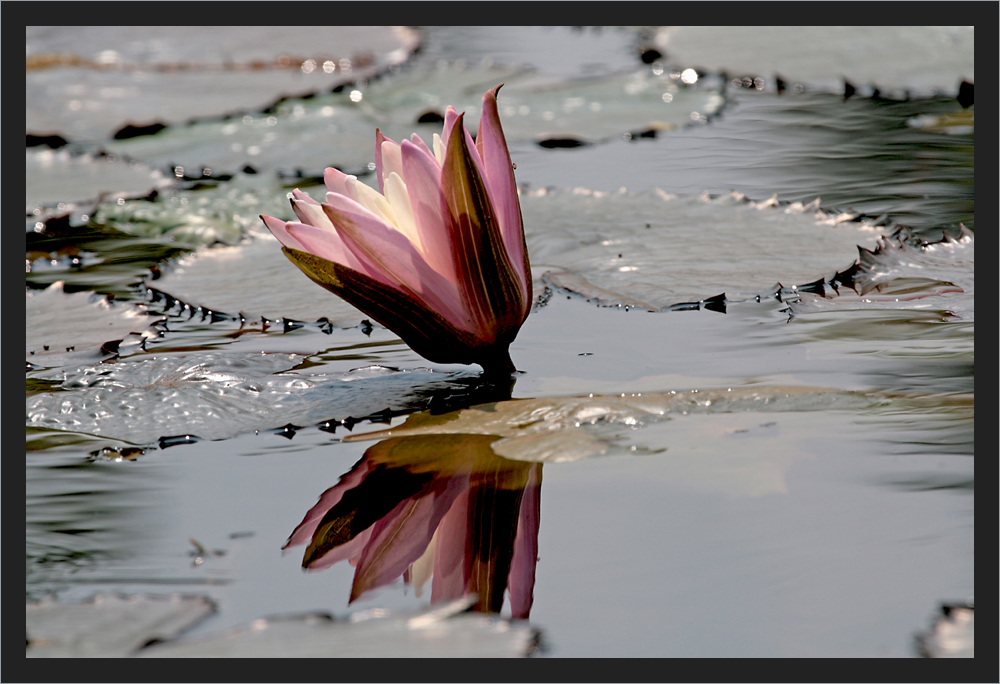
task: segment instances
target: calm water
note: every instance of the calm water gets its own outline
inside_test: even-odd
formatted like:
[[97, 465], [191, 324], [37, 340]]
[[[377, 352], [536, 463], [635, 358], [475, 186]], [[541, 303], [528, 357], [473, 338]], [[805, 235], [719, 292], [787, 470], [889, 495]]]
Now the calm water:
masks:
[[[199, 638], [270, 615], [323, 610], [340, 617], [377, 607], [400, 613], [424, 608], [444, 588], [448, 553], [512, 579], [502, 617], [527, 615], [549, 656], [909, 656], [941, 603], [974, 597], [974, 236], [973, 197], [973, 123], [953, 95], [965, 73], [941, 73], [941, 86], [901, 100], [812, 88], [797, 92], [740, 87], [715, 72], [679, 87], [683, 53], [649, 65], [638, 56], [653, 40], [630, 31], [459, 27], [422, 30], [422, 48], [400, 69], [386, 67], [401, 38], [385, 30], [368, 35], [377, 79], [221, 122], [193, 109], [194, 124], [179, 126], [171, 117], [221, 76], [205, 68], [163, 106], [166, 129], [154, 136], [112, 141], [108, 122], [142, 109], [119, 91], [105, 95], [120, 109], [65, 134], [69, 146], [27, 150], [26, 515], [26, 598], [83, 601], [100, 592], [206, 595], [218, 610], [188, 633]], [[256, 223], [258, 213], [286, 216], [285, 192], [296, 184], [320, 196], [308, 179], [329, 163], [364, 173], [374, 127], [430, 137], [435, 125], [414, 123], [416, 114], [453, 103], [474, 113], [482, 91], [502, 81], [501, 112], [519, 184], [538, 301], [511, 350], [519, 372], [511, 388], [483, 383], [476, 368], [432, 365], [300, 276]], [[328, 509], [383, 520], [363, 552], [409, 567], [434, 536], [435, 583], [418, 590], [419, 569], [396, 573], [351, 602], [362, 573], [348, 560], [301, 569], [314, 537], [282, 547], [326, 491], [346, 502]], [[37, 116], [48, 128], [31, 129], [37, 93], [65, 93], [75, 78], [82, 107], [101, 88], [144, 88], [132, 72], [62, 67], [28, 71], [29, 133], [59, 133], [59, 112]], [[788, 288], [834, 277], [903, 223], [905, 243], [884, 244], [852, 289], [826, 287], [826, 298]], [[97, 29], [76, 51], [86, 59], [114, 47], [128, 64], [145, 60], [142, 36], [123, 46]], [[168, 35], [147, 52], [164, 64], [185, 58], [184, 37]], [[903, 48], [881, 86], [884, 93], [909, 88]], [[261, 106], [285, 92], [276, 70], [262, 70]], [[29, 53], [53, 53], [60, 34], [28, 34]], [[724, 292], [726, 305], [668, 312], [670, 304], [701, 301]], [[61, 200], [70, 224], [38, 230]], [[312, 35], [301, 49], [325, 56], [331, 43]], [[570, 137], [583, 145], [554, 149], [538, 143]], [[118, 356], [98, 351], [105, 340], [122, 338]], [[121, 189], [123, 201], [80, 201]], [[851, 47], [816, 39], [835, 57]], [[376, 541], [381, 529], [399, 531], [391, 543]], [[136, 334], [162, 319], [144, 345]], [[363, 50], [342, 35], [345, 55]], [[945, 232], [962, 239], [929, 247]], [[111, 307], [89, 293], [116, 295]], [[504, 578], [488, 580], [502, 598]], [[42, 289], [61, 280], [66, 292]]]

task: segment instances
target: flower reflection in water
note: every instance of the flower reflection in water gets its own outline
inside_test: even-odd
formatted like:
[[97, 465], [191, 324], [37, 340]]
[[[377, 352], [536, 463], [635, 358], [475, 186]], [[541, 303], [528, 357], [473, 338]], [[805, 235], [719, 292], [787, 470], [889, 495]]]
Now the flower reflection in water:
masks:
[[306, 544], [302, 567], [319, 570], [346, 559], [356, 567], [350, 601], [402, 577], [421, 597], [430, 581], [432, 605], [473, 594], [479, 597], [474, 610], [499, 614], [508, 591], [512, 618], [527, 619], [531, 610], [539, 529], [541, 464], [515, 461], [496, 456], [491, 447], [498, 435], [449, 434], [390, 438], [373, 445], [339, 483], [325, 492], [292, 534], [283, 548]]

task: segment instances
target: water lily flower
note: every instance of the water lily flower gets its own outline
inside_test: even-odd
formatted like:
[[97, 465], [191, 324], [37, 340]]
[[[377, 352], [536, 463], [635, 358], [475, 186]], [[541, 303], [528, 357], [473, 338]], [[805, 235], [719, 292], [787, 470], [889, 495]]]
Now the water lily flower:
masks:
[[283, 251], [310, 279], [336, 294], [401, 337], [412, 349], [432, 362], [478, 364], [489, 372], [513, 372], [509, 348], [531, 308], [532, 296], [531, 274], [513, 168], [497, 111], [497, 86], [485, 94], [475, 142], [463, 124], [463, 116], [448, 106], [442, 135], [435, 134], [431, 148], [416, 134], [398, 144], [376, 130], [375, 170], [379, 191], [334, 168], [325, 169], [326, 202], [318, 202], [299, 190], [292, 191], [291, 203], [298, 220], [286, 222], [270, 216], [260, 217], [283, 246]]
[[507, 595], [513, 619], [528, 619], [532, 604], [538, 544], [542, 464], [515, 461], [497, 456], [490, 446], [499, 437], [491, 435], [450, 434], [389, 438], [369, 447], [362, 460], [333, 487], [327, 490], [289, 537], [284, 548], [306, 544], [302, 566], [316, 571], [347, 559], [355, 568], [350, 601], [401, 578], [421, 596], [428, 581], [431, 585], [431, 603], [447, 602], [472, 594], [480, 597], [472, 609], [499, 614]]

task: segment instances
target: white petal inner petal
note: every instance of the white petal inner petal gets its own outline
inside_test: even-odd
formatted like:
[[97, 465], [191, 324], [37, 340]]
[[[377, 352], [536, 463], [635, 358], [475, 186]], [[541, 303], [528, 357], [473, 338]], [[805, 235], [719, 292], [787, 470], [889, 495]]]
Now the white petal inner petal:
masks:
[[407, 237], [420, 253], [426, 257], [425, 249], [420, 239], [410, 202], [408, 191], [405, 183], [399, 174], [392, 172], [385, 179], [384, 184], [385, 198], [391, 206], [395, 216], [397, 229]]
[[439, 164], [443, 166], [445, 157], [446, 148], [439, 134], [435, 133], [433, 135], [433, 146], [434, 154]]
[[397, 174], [402, 178], [402, 161], [400, 145], [390, 140], [384, 140], [381, 145], [382, 163], [382, 173], [383, 183], [393, 173]]
[[347, 181], [347, 187], [350, 193], [350, 197], [367, 208], [390, 225], [397, 225], [395, 214], [388, 201], [377, 191], [353, 177], [349, 177]]

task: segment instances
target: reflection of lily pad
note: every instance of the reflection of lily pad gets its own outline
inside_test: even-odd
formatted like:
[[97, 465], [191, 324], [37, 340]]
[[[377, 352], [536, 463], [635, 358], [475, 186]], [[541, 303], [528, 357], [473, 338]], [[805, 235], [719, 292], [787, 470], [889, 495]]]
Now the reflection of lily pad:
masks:
[[682, 415], [745, 412], [772, 412], [829, 409], [833, 407], [856, 408], [868, 405], [873, 401], [862, 394], [805, 388], [753, 388], [660, 392], [615, 396], [521, 399], [474, 407], [449, 414], [438, 415], [427, 411], [410, 415], [402, 425], [384, 430], [347, 436], [344, 441], [354, 441], [429, 434], [481, 434], [503, 437], [491, 446], [497, 454], [510, 459], [543, 462], [570, 461], [589, 456], [607, 453], [623, 433]]

